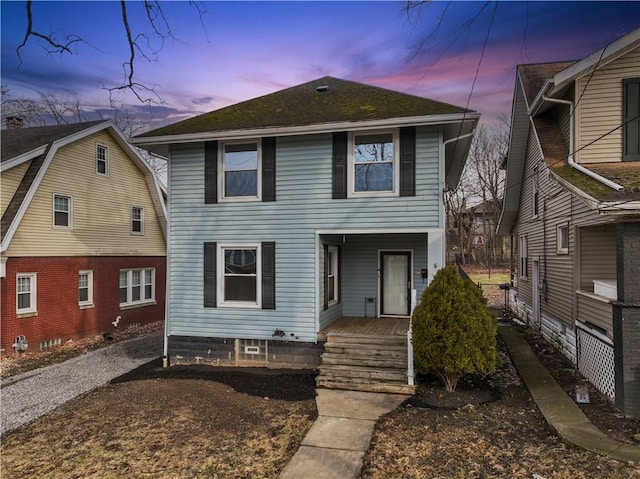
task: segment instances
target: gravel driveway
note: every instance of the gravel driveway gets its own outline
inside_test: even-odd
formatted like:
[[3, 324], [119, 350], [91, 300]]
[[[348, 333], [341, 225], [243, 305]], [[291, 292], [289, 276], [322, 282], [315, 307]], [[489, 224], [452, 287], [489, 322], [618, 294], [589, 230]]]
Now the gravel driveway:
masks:
[[159, 331], [147, 335], [116, 343], [108, 347], [89, 352], [61, 363], [48, 366], [2, 380], [0, 392], [1, 408], [1, 435], [28, 423], [70, 400], [105, 384], [111, 380], [161, 356], [163, 345], [163, 333]]

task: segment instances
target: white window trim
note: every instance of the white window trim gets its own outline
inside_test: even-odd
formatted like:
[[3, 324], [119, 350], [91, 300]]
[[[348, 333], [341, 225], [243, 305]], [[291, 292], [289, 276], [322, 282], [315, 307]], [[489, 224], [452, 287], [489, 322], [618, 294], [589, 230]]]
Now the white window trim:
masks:
[[[334, 294], [335, 298], [328, 301], [328, 306], [331, 306], [337, 304], [339, 299], [339, 250], [337, 246], [329, 245], [328, 249], [328, 253], [332, 255], [333, 271], [334, 271], [333, 278]], [[327, 270], [327, 282], [329, 281], [329, 273]], [[324, 286], [328, 288], [328, 283]]]
[[[399, 165], [399, 152], [400, 148], [399, 141], [399, 128], [369, 131], [351, 131], [348, 135], [347, 175], [348, 188], [347, 193], [347, 197], [390, 197], [399, 196], [399, 186], [400, 182]], [[393, 191], [355, 191], [354, 152], [355, 140], [355, 136], [364, 135], [387, 134], [392, 133], [393, 142], [394, 156], [392, 164], [393, 168]]]
[[[105, 145], [98, 143], [96, 145], [96, 174], [99, 176], [109, 176], [110, 171], [109, 158], [109, 147]], [[105, 173], [100, 173], [98, 170], [98, 165], [99, 161], [98, 152], [100, 148], [104, 148], [105, 152]]]
[[[37, 273], [16, 273], [16, 313], [18, 314], [37, 313]], [[19, 278], [29, 278], [31, 287], [30, 294], [30, 306], [27, 308], [19, 309], [19, 303], [18, 298], [19, 294], [18, 287], [18, 282]]]
[[[562, 223], [557, 226], [556, 231], [556, 238], [557, 254], [569, 254], [569, 227], [568, 223]], [[565, 230], [567, 247], [565, 248], [561, 247], [562, 241], [562, 231]]]
[[[219, 142], [218, 153], [218, 202], [253, 202], [262, 200], [262, 143], [261, 138], [250, 138], [245, 140]], [[225, 197], [225, 177], [224, 162], [225, 146], [237, 144], [247, 144], [250, 143], [256, 143], [257, 155], [257, 185], [257, 196], [235, 196]]]
[[[130, 233], [133, 235], [144, 236], [145, 232], [145, 214], [144, 207], [132, 205], [130, 211], [131, 216], [130, 229]], [[141, 217], [139, 221], [141, 222], [141, 232], [134, 231], [133, 224], [134, 224], [134, 209], [137, 208], [141, 210]]]
[[[73, 229], [73, 197], [70, 195], [59, 193], [53, 193], [52, 200], [52, 223], [54, 229], [71, 230]], [[56, 221], [55, 217], [56, 209], [55, 203], [56, 197], [62, 197], [70, 199], [68, 203], [69, 205], [68, 217], [69, 219], [68, 226], [56, 225]]]
[[[528, 277], [528, 252], [527, 235], [520, 235], [519, 238], [518, 258], [519, 260], [519, 269], [518, 273], [520, 278], [527, 279]], [[523, 261], [525, 266], [523, 269]]]
[[[89, 307], [93, 306], [93, 270], [81, 270], [78, 274], [78, 278], [82, 275], [87, 275], [87, 279], [88, 285], [87, 287], [88, 291], [88, 297], [86, 301], [79, 301], [79, 307]], [[78, 280], [78, 291], [80, 288], [79, 279]]]
[[[217, 245], [217, 282], [216, 287], [217, 289], [218, 307], [243, 308], [247, 308], [256, 309], [261, 308], [262, 302], [261, 303], [262, 283], [261, 258], [261, 243], [223, 243]], [[242, 301], [225, 301], [224, 291], [225, 279], [225, 264], [224, 251], [228, 249], [256, 249], [256, 302]]]
[[[118, 273], [127, 272], [127, 301], [119, 303], [120, 308], [124, 308], [140, 306], [151, 304], [155, 304], [156, 276], [155, 268], [134, 268], [130, 269], [121, 269]], [[132, 271], [140, 271], [141, 273], [140, 277], [141, 299], [136, 301], [132, 301]], [[151, 271], [152, 284], [151, 298], [147, 299], [143, 299], [144, 293], [146, 275], [145, 271]], [[118, 275], [118, 292], [120, 289], [119, 279], [120, 275]]]

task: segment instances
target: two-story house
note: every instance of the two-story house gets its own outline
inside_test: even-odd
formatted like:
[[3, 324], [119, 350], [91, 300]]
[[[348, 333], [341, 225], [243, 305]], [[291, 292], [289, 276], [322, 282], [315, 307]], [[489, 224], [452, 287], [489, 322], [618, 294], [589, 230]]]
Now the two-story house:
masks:
[[338, 322], [346, 327], [364, 324], [356, 319], [374, 318], [390, 330], [400, 321], [404, 329], [405, 359], [404, 382], [406, 386], [406, 339], [413, 292], [419, 297], [445, 258], [443, 188], [457, 184], [479, 115], [456, 106], [350, 81], [326, 77], [220, 109], [137, 136], [134, 144], [169, 156], [169, 187], [168, 318], [165, 359], [180, 362], [318, 366], [327, 327]]
[[67, 341], [164, 319], [166, 244], [165, 240], [166, 218], [164, 198], [156, 176], [110, 120], [83, 123], [2, 130], [1, 145], [0, 180], [1, 245], [0, 254], [1, 347], [5, 352], [46, 349]]
[[515, 247], [513, 305], [521, 317], [540, 330], [549, 341], [564, 352], [593, 384], [612, 398], [624, 414], [640, 416], [640, 117], [640, 30], [636, 30], [579, 61], [528, 65], [517, 67], [503, 211], [497, 232], [511, 236]]

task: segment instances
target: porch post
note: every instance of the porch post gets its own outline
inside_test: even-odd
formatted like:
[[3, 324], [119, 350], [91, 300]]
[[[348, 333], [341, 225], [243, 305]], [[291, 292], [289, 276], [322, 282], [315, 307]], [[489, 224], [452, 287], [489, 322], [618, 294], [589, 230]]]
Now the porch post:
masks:
[[444, 266], [445, 259], [445, 239], [444, 230], [440, 229], [435, 231], [430, 231], [427, 236], [428, 249], [427, 253], [428, 261], [427, 265], [428, 269], [428, 283], [430, 283], [437, 271]]
[[614, 340], [615, 389], [615, 404], [626, 416], [635, 417], [640, 416], [640, 223], [621, 223], [616, 226], [617, 287], [618, 301], [614, 302], [613, 332]]

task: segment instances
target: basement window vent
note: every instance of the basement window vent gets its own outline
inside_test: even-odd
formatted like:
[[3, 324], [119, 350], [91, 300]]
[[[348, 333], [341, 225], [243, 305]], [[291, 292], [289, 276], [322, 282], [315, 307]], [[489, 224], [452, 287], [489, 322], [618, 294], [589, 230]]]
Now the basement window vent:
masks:
[[262, 362], [266, 362], [267, 358], [267, 340], [243, 339], [239, 339], [238, 356], [238, 360], [241, 361]]
[[51, 339], [40, 342], [40, 350], [44, 350], [53, 348], [61, 345], [61, 338], [54, 338], [56, 339]]
[[316, 91], [320, 93], [328, 91], [329, 87], [328, 85], [321, 85], [317, 87], [316, 86]]
[[127, 329], [131, 329], [140, 327], [141, 325], [141, 323], [139, 322], [133, 322], [128, 324]]

